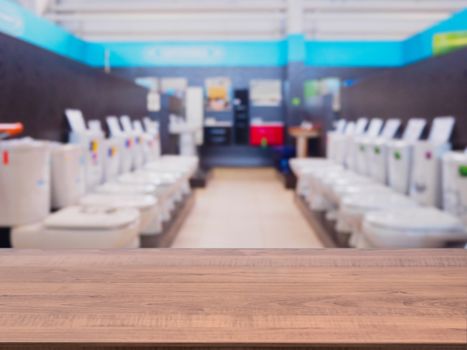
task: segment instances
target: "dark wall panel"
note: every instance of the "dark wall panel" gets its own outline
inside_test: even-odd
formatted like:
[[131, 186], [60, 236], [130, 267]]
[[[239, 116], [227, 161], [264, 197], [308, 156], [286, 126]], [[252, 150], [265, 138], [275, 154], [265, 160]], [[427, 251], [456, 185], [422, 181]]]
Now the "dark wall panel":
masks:
[[366, 77], [351, 87], [343, 88], [342, 93], [343, 116], [351, 119], [355, 119], [361, 116], [390, 118], [397, 117], [406, 120], [411, 117], [423, 117], [431, 121], [435, 116], [451, 115], [456, 117], [456, 125], [453, 137], [454, 146], [459, 149], [467, 146], [467, 50], [466, 49], [444, 56], [431, 58], [421, 62], [401, 68], [383, 72]]
[[94, 118], [103, 120], [106, 116], [114, 114], [119, 115], [126, 114], [136, 117], [141, 117], [147, 114], [146, 107], [146, 90], [121, 77], [103, 72], [10, 37], [0, 34], [0, 122], [11, 122], [20, 121], [25, 124], [25, 134], [37, 138], [62, 141], [66, 140], [67, 125], [64, 115], [65, 108], [80, 108], [88, 119]]

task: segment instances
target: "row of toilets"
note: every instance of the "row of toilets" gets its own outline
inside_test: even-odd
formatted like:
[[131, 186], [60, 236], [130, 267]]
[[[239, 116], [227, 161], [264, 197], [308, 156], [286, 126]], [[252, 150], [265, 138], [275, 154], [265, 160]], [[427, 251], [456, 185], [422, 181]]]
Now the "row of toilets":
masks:
[[311, 210], [324, 213], [327, 220], [335, 223], [335, 230], [340, 237], [347, 237], [351, 247], [362, 248], [433, 248], [467, 243], [467, 152], [453, 152], [449, 142], [455, 123], [455, 117], [439, 117], [434, 119], [427, 139], [421, 140], [426, 124], [426, 120], [416, 118], [409, 120], [400, 139], [395, 139], [402, 124], [398, 119], [386, 120], [361, 118], [355, 122], [338, 121], [335, 130], [327, 134], [327, 158], [292, 158], [290, 165], [298, 180], [297, 191], [307, 202]]
[[2, 160], [0, 167], [0, 227], [10, 227], [11, 245], [15, 248], [53, 249], [74, 248], [102, 249], [111, 248], [135, 248], [140, 246], [140, 238], [144, 235], [158, 235], [162, 233], [164, 223], [171, 220], [176, 206], [190, 193], [189, 180], [198, 168], [198, 157], [160, 156], [159, 125], [150, 119], [132, 121], [127, 115], [120, 118], [112, 116], [106, 120], [111, 136], [106, 139], [100, 121], [92, 120], [86, 123], [81, 110], [66, 110], [66, 116], [71, 129], [68, 145], [25, 138], [0, 141], [0, 153]]

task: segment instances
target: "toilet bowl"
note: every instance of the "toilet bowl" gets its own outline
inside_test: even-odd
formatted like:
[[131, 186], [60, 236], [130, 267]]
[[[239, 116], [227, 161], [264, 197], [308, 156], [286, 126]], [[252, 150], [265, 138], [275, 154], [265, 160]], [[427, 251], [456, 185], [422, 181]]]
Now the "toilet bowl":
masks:
[[327, 216], [336, 221], [335, 227], [338, 232], [352, 234], [352, 227], [349, 226], [341, 213], [341, 209], [343, 205], [343, 200], [350, 198], [356, 198], [370, 194], [375, 195], [392, 195], [394, 192], [389, 188], [378, 183], [368, 181], [368, 182], [359, 184], [347, 185], [341, 187], [337, 186], [333, 187], [328, 195], [336, 210], [332, 214], [328, 212]]
[[190, 180], [194, 173], [193, 169], [182, 166], [178, 166], [173, 165], [169, 166], [161, 162], [161, 164], [154, 163], [146, 165], [141, 171], [140, 173], [145, 173], [150, 174], [151, 177], [161, 177], [164, 184], [167, 185], [173, 183], [175, 187], [175, 194], [177, 198], [177, 201], [180, 201], [183, 197], [191, 192]]
[[309, 204], [312, 210], [322, 211], [327, 209], [328, 207], [322, 193], [320, 185], [320, 179], [337, 174], [340, 174], [346, 170], [340, 165], [332, 164], [328, 164], [323, 166], [307, 168], [300, 175], [297, 187], [298, 194], [302, 195]]
[[350, 244], [351, 246], [355, 247], [359, 246], [359, 242], [362, 237], [362, 224], [366, 214], [376, 211], [383, 211], [402, 208], [407, 209], [418, 207], [418, 204], [406, 196], [391, 192], [385, 192], [384, 191], [377, 193], [371, 193], [351, 195], [343, 199], [340, 206], [338, 214], [340, 225], [349, 229], [351, 233]]
[[158, 194], [160, 197], [160, 201], [164, 203], [168, 203], [172, 210], [177, 202], [181, 200], [183, 196], [182, 189], [182, 184], [179, 178], [174, 177], [173, 174], [164, 174], [162, 173], [156, 174], [144, 171], [137, 171], [137, 172], [121, 175], [117, 180], [118, 183], [128, 185], [142, 185], [147, 184], [156, 186]]
[[459, 218], [437, 209], [433, 208], [416, 208], [418, 209], [382, 211], [366, 214], [362, 229], [363, 233], [362, 238], [357, 245], [358, 248], [439, 248], [446, 246], [446, 242], [467, 241], [467, 233], [463, 224]]
[[173, 212], [173, 205], [171, 202], [167, 191], [162, 188], [147, 182], [117, 182], [115, 181], [106, 183], [96, 188], [95, 193], [114, 196], [117, 195], [148, 195], [156, 198], [160, 209], [161, 210], [160, 217], [163, 223], [171, 220]]
[[123, 248], [134, 248], [138, 239], [140, 224], [139, 218], [141, 214], [135, 209], [125, 209], [75, 206], [63, 209], [49, 216], [42, 222], [13, 228], [11, 232], [11, 243], [14, 248], [29, 249], [100, 249]]

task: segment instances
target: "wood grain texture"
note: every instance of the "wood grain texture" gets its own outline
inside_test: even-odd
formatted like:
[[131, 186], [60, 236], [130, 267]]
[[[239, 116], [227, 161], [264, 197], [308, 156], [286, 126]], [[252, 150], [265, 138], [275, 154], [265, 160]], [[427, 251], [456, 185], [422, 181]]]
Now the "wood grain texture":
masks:
[[463, 250], [386, 251], [326, 250], [169, 250], [84, 251], [0, 251], [0, 344], [12, 348], [60, 348], [93, 348], [116, 346], [157, 348], [166, 346], [231, 347], [269, 346], [346, 349], [463, 349], [467, 343], [466, 315], [467, 297], [467, 252]]

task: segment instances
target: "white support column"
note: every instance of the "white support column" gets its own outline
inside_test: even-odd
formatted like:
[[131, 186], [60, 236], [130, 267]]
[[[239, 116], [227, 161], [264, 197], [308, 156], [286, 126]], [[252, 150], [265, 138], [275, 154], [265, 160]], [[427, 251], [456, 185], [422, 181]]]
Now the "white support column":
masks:
[[36, 14], [42, 16], [45, 14], [52, 2], [52, 0], [36, 0], [35, 8]]
[[303, 0], [288, 0], [287, 19], [287, 35], [300, 34], [304, 34], [304, 11]]
[[39, 16], [43, 16], [51, 4], [53, 0], [18, 0], [19, 3], [23, 6], [34, 12], [35, 14]]

